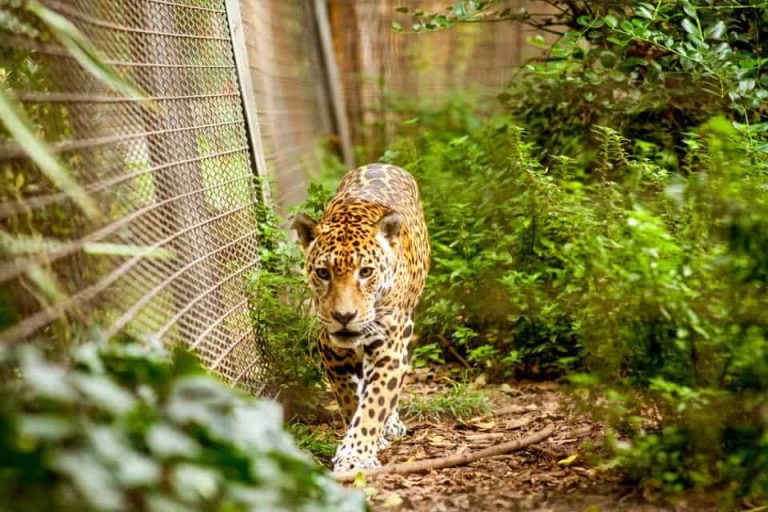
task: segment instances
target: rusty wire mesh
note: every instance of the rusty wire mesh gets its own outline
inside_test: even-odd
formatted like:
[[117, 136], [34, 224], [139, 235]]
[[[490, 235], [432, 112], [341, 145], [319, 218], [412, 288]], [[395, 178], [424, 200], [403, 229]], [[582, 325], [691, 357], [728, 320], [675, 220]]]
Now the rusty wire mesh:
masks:
[[[415, 101], [448, 102], [451, 93], [472, 88], [479, 97], [496, 96], [508, 85], [517, 66], [537, 52], [526, 46], [526, 39], [534, 33], [524, 25], [506, 22], [460, 25], [450, 30], [425, 34], [392, 31], [392, 22], [396, 21], [408, 29], [412, 22], [408, 15], [396, 12], [396, 8], [404, 6], [435, 13], [446, 13], [452, 3], [439, 0], [413, 0], [405, 3], [400, 0], [329, 0], [338, 64], [341, 72], [347, 112], [356, 142], [374, 150], [367, 156], [372, 159], [387, 146], [402, 119], [391, 110], [391, 98], [408, 98]], [[524, 6], [534, 13], [545, 11], [550, 7], [533, 1], [505, 0], [502, 5], [515, 11]]]
[[331, 117], [326, 71], [322, 61], [312, 0], [269, 1], [259, 0], [240, 0], [251, 81], [254, 89], [264, 154], [270, 175], [274, 177], [275, 201], [279, 208], [284, 205], [294, 205], [305, 197], [308, 178], [320, 163], [323, 144], [335, 133]]
[[44, 4], [71, 21], [88, 36], [111, 64], [148, 94], [147, 100], [135, 101], [121, 97], [92, 78], [50, 34], [2, 34], [3, 82], [9, 86], [38, 130], [97, 203], [103, 217], [96, 221], [87, 219], [67, 195], [60, 192], [25, 157], [21, 147], [4, 133], [0, 146], [3, 186], [0, 201], [0, 329], [4, 342], [39, 336], [65, 340], [76, 335], [72, 330], [99, 323], [110, 333], [126, 332], [191, 346], [211, 369], [259, 393], [268, 372], [266, 353], [254, 340], [245, 287], [257, 264], [257, 218], [259, 183], [255, 180], [224, 0], [48, 0]]

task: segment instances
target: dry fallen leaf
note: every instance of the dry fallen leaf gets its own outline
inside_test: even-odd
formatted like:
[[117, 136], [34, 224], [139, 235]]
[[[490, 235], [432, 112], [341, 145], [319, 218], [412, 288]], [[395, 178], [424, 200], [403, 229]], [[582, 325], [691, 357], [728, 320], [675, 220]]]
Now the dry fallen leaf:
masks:
[[494, 421], [475, 421], [469, 424], [479, 429], [484, 430], [490, 430], [496, 427], [496, 422]]
[[431, 445], [439, 447], [453, 446], [455, 443], [440, 435], [433, 435], [428, 437], [428, 441]]
[[403, 500], [401, 496], [396, 493], [392, 493], [382, 502], [382, 507], [387, 508], [393, 508], [398, 506], [402, 504]]

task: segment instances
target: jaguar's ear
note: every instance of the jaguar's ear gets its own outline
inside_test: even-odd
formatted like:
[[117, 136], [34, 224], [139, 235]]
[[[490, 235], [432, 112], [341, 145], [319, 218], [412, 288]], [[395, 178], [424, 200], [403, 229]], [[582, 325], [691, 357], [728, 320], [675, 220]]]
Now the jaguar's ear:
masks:
[[300, 213], [295, 218], [291, 228], [296, 230], [302, 250], [306, 252], [310, 244], [316, 237], [317, 222], [313, 219], [302, 213]]
[[379, 220], [378, 225], [379, 234], [385, 238], [393, 247], [396, 244], [400, 234], [403, 221], [403, 216], [398, 212], [393, 211], [385, 215]]

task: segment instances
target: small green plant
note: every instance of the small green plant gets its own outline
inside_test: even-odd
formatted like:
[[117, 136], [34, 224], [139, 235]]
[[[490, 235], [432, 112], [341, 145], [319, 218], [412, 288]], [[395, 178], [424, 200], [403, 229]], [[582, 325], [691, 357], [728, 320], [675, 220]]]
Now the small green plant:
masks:
[[327, 467], [331, 467], [331, 460], [335, 454], [338, 443], [338, 440], [332, 429], [322, 429], [314, 426], [299, 422], [292, 422], [288, 427], [288, 432], [293, 436], [298, 448], [310, 454], [320, 463]]
[[411, 363], [413, 367], [418, 368], [424, 367], [430, 364], [444, 364], [445, 362], [439, 343], [429, 343], [420, 345], [414, 348], [411, 353]]
[[484, 393], [474, 389], [469, 384], [454, 382], [446, 391], [427, 398], [422, 398], [414, 394], [400, 404], [400, 414], [406, 419], [421, 421], [425, 420], [434, 421], [439, 421], [447, 418], [458, 421], [462, 421], [474, 417], [490, 413], [488, 398]]
[[[264, 347], [271, 362], [270, 382], [277, 388], [278, 396], [291, 417], [295, 415], [306, 417], [312, 416], [317, 409], [322, 388], [323, 376], [319, 355], [316, 351], [317, 331], [315, 316], [312, 311], [312, 293], [302, 272], [303, 256], [297, 244], [288, 240], [288, 233], [282, 226], [283, 222], [268, 207], [259, 206], [258, 214], [259, 220], [260, 259], [259, 268], [250, 275], [246, 291], [248, 295], [251, 315], [257, 338]], [[322, 210], [329, 192], [319, 185], [314, 185], [305, 204], [298, 208], [313, 215]]]
[[195, 356], [180, 350], [165, 352], [121, 340], [112, 344], [83, 342], [64, 363], [53, 360], [31, 345], [3, 351], [0, 365], [18, 369], [0, 384], [0, 507], [4, 510], [157, 510], [223, 511], [236, 510], [365, 510], [363, 495], [344, 490], [332, 477], [295, 446], [289, 435], [283, 431], [281, 410], [275, 403], [246, 396], [203, 371]]

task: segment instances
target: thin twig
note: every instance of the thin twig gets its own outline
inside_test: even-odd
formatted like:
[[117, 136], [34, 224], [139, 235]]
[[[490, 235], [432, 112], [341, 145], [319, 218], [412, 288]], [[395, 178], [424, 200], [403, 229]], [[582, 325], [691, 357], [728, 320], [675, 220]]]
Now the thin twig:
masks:
[[354, 481], [358, 474], [362, 473], [365, 478], [385, 474], [408, 474], [469, 464], [480, 459], [504, 454], [542, 441], [552, 435], [554, 428], [551, 424], [543, 429], [523, 438], [473, 452], [417, 461], [390, 465], [365, 470], [340, 472], [334, 473], [335, 478], [341, 482]]
[[460, 355], [449, 341], [441, 334], [437, 335], [437, 337], [439, 340], [449, 351], [464, 367], [471, 370], [473, 368], [468, 361]]

